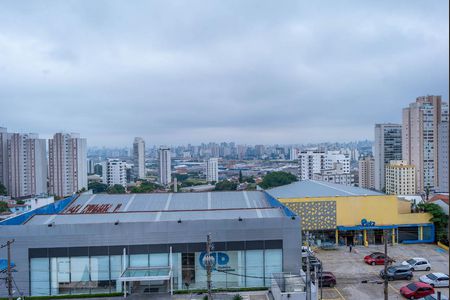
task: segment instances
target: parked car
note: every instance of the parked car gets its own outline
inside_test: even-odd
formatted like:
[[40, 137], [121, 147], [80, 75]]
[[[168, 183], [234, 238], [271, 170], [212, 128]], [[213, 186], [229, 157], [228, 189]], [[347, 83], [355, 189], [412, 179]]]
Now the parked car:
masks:
[[[373, 265], [383, 265], [385, 260], [385, 254], [380, 252], [374, 252], [364, 257], [364, 261], [368, 264]], [[387, 258], [389, 263], [394, 262], [394, 260], [388, 256]]]
[[320, 286], [333, 287], [336, 285], [336, 279], [335, 275], [331, 272], [321, 272], [323, 273], [318, 273], [319, 281]]
[[[429, 295], [419, 299], [417, 300], [438, 300], [438, 296], [436, 292], [435, 294]], [[449, 298], [442, 294], [441, 295], [441, 300], [449, 300]]]
[[422, 258], [416, 257], [402, 262], [402, 265], [408, 266], [411, 270], [412, 271], [427, 271], [431, 270], [431, 266], [429, 262], [426, 259]]
[[419, 282], [414, 282], [404, 286], [400, 289], [400, 293], [405, 297], [409, 299], [418, 299], [435, 293], [434, 288], [430, 285], [425, 283]]
[[[413, 277], [413, 273], [412, 272], [407, 266], [400, 265], [398, 266], [392, 266], [387, 268], [387, 276], [388, 280], [399, 280], [404, 279], [409, 280]], [[383, 280], [385, 278], [385, 274], [384, 269], [380, 271], [380, 276]]]
[[434, 287], [449, 287], [449, 276], [443, 273], [431, 273], [427, 275], [420, 276], [419, 280], [422, 282], [429, 284]]

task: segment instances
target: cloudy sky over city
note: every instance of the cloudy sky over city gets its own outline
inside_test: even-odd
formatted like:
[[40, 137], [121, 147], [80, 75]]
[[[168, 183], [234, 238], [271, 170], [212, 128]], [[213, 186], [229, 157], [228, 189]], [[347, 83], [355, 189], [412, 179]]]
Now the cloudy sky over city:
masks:
[[123, 146], [131, 144], [134, 136], [142, 136], [148, 144], [165, 144], [172, 145], [213, 141], [235, 141], [239, 143], [279, 143], [292, 144], [325, 141], [347, 141], [361, 139], [373, 139], [373, 124], [379, 122], [401, 122], [401, 109], [421, 95], [439, 94], [448, 102], [449, 88], [449, 4], [447, 0], [425, 1], [205, 1], [0, 1], [0, 125], [14, 132], [36, 132], [47, 138], [56, 131], [77, 132], [87, 138], [90, 146]]

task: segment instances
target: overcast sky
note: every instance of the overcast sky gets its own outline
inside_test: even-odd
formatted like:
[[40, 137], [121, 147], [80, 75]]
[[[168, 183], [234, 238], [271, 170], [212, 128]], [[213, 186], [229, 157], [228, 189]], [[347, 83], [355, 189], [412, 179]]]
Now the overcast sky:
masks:
[[373, 139], [373, 125], [378, 122], [401, 122], [401, 109], [421, 95], [439, 94], [448, 102], [449, 88], [449, 0], [422, 1], [263, 1], [231, 0], [175, 1], [0, 1], [0, 125], [13, 132], [36, 132], [46, 138], [58, 131], [77, 132], [87, 138], [89, 146], [130, 146], [134, 136], [142, 136], [148, 144], [167, 144], [171, 145], [212, 141], [235, 141], [239, 143], [296, 143]]

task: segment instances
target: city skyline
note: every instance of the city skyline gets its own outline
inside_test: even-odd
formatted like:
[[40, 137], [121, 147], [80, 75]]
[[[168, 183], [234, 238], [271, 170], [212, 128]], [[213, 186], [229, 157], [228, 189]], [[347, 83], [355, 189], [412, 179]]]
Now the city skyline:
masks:
[[54, 132], [81, 132], [91, 146], [130, 145], [134, 136], [141, 136], [149, 144], [183, 144], [225, 140], [252, 144], [299, 143], [372, 139], [374, 123], [401, 123], [401, 109], [419, 96], [442, 95], [442, 100], [448, 102], [448, 2], [442, 1], [424, 3], [417, 1], [362, 3], [354, 0], [344, 4], [287, 2], [282, 5], [271, 3], [211, 2], [173, 3], [139, 2], [133, 6], [119, 2], [71, 3], [50, 4], [45, 1], [33, 4], [14, 2], [0, 4], [2, 12], [0, 42], [2, 53], [0, 57], [0, 85], [1, 125], [13, 132], [38, 132], [42, 138], [49, 139]]

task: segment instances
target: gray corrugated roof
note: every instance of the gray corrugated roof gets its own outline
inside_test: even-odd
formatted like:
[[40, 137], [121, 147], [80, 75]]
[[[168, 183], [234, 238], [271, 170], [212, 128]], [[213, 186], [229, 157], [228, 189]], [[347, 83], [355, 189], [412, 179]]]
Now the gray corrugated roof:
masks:
[[36, 215], [26, 223], [27, 225], [48, 224], [52, 223], [59, 224], [96, 223], [114, 222], [118, 220], [122, 222], [141, 222], [176, 221], [180, 219], [191, 220], [247, 218], [267, 218], [284, 216], [284, 212], [278, 207], [274, 208], [267, 200], [269, 196], [263, 191], [244, 191], [242, 192], [213, 192], [191, 193], [162, 193], [140, 194], [127, 194], [111, 195], [105, 194], [81, 195], [60, 214], [56, 215]]
[[309, 180], [305, 180], [303, 181], [299, 181], [286, 185], [274, 188], [267, 190], [267, 192], [276, 198], [294, 198], [317, 197], [348, 196], [380, 195], [384, 195], [385, 194], [374, 191], [357, 187], [337, 184], [319, 181]]
[[162, 221], [195, 220], [237, 219], [240, 217], [244, 219], [258, 218], [258, 210], [262, 217], [267, 218], [281, 217], [284, 215], [282, 210], [278, 208], [268, 208], [259, 210], [254, 209], [238, 210], [220, 210], [198, 211], [187, 211], [147, 212], [112, 213], [102, 214], [82, 214], [60, 215], [36, 215], [24, 225], [44, 225], [52, 223], [55, 224], [89, 224], [114, 223], [117, 221], [125, 223], [134, 222], [153, 222]]

